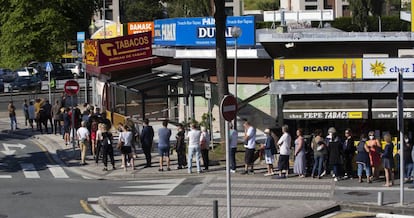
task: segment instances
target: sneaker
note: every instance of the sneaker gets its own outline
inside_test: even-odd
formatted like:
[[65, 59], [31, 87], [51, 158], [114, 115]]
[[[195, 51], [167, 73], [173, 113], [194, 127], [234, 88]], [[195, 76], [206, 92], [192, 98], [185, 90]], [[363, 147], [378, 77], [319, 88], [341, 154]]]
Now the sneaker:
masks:
[[322, 177], [326, 175], [326, 170], [325, 170], [321, 173], [320, 177]]
[[236, 173], [236, 170], [232, 170], [231, 168], [230, 173]]
[[338, 180], [337, 176], [336, 178], [335, 176], [334, 181], [337, 182]]
[[248, 174], [250, 175], [254, 175], [255, 174], [254, 171], [249, 171]]
[[265, 177], [274, 175], [271, 173], [265, 173], [264, 175]]
[[108, 170], [106, 166], [105, 168], [104, 166], [103, 171], [107, 171]]

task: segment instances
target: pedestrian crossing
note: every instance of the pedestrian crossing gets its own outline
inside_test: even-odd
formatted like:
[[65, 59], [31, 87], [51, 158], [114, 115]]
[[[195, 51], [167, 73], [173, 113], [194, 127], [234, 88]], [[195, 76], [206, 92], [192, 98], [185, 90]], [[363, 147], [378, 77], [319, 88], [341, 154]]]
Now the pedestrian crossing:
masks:
[[[18, 164], [19, 168], [11, 169], [8, 164], [2, 163], [0, 165], [0, 179], [6, 179], [19, 178], [23, 177], [27, 179], [39, 179], [45, 177], [45, 178], [49, 178], [51, 177], [57, 179], [66, 179], [70, 178], [68, 174], [65, 172], [64, 168], [59, 165], [47, 164], [48, 165], [39, 166], [35, 166], [35, 164], [31, 163], [20, 163]], [[11, 174], [7, 174], [3, 172], [15, 172]], [[20, 176], [20, 171], [24, 175]]]
[[164, 179], [150, 180], [128, 181], [127, 184], [129, 185], [120, 187], [121, 191], [110, 192], [111, 194], [118, 195], [127, 195], [160, 196], [164, 196], [168, 195], [178, 186], [186, 179], [184, 178], [180, 178], [176, 179]]

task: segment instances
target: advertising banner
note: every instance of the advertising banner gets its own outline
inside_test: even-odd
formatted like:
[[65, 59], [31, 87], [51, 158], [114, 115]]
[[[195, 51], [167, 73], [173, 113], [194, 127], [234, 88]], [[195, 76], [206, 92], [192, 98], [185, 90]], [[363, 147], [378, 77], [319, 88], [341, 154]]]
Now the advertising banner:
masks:
[[88, 65], [98, 66], [98, 41], [96, 40], [86, 40], [84, 45], [85, 49], [85, 63]]
[[[179, 18], [155, 20], [154, 25], [154, 45], [173, 46], [182, 46], [205, 47], [211, 47], [215, 46], [215, 36], [216, 32], [215, 25], [215, 19], [211, 17], [200, 17], [196, 18]], [[228, 16], [226, 22], [226, 29], [225, 34], [227, 45], [235, 45], [235, 38], [232, 37], [231, 32], [232, 27], [236, 26], [240, 27], [242, 33], [237, 39], [237, 44], [241, 46], [255, 46], [255, 22], [253, 16], [242, 16], [236, 17]]]
[[129, 22], [127, 26], [128, 26], [128, 35], [136, 34], [138, 33], [147, 32], [151, 31], [152, 33], [152, 37], [154, 37], [154, 22], [150, 21], [146, 22]]
[[363, 79], [397, 79], [399, 71], [401, 71], [404, 79], [414, 79], [414, 58], [370, 58], [368, 59], [363, 59]]
[[102, 27], [91, 36], [91, 39], [106, 39], [118, 37], [123, 35], [123, 25], [121, 24], [115, 23], [111, 23], [107, 25], [104, 27], [106, 28]]
[[340, 111], [342, 110], [334, 111], [316, 111], [316, 110], [311, 112], [309, 111], [307, 112], [303, 111], [285, 111], [285, 109], [283, 113], [284, 119], [305, 120], [324, 120], [345, 119], [367, 119], [368, 117], [368, 112], [366, 111]]
[[362, 79], [362, 59], [356, 58], [352, 59], [274, 59], [274, 71], [273, 80], [312, 80], [317, 79], [324, 80], [333, 79], [337, 80], [356, 79]]
[[109, 65], [112, 64], [134, 60], [150, 57], [152, 54], [152, 40], [150, 32], [142, 33], [104, 40], [99, 40], [99, 66]]

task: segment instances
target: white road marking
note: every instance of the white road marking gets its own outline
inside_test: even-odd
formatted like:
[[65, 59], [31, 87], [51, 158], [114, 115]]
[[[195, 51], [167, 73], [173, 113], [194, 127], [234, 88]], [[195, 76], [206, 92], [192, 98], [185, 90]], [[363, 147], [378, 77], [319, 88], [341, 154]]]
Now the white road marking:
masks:
[[119, 188], [126, 189], [140, 189], [142, 190], [136, 191], [132, 191], [134, 190], [122, 192], [111, 192], [111, 194], [124, 195], [146, 195], [165, 196], [167, 195], [180, 184], [186, 179], [184, 178], [180, 179], [175, 179], [153, 180], [149, 180], [131, 181], [127, 183], [134, 183], [134, 185], [128, 186], [123, 186]]
[[12, 176], [10, 175], [0, 175], [0, 179], [12, 178]]
[[61, 167], [58, 165], [47, 165], [47, 166], [49, 170], [55, 178], [69, 178], [69, 177], [65, 172], [62, 167]]
[[26, 178], [40, 178], [40, 177], [37, 171], [36, 170], [34, 165], [30, 163], [20, 163], [20, 165]]

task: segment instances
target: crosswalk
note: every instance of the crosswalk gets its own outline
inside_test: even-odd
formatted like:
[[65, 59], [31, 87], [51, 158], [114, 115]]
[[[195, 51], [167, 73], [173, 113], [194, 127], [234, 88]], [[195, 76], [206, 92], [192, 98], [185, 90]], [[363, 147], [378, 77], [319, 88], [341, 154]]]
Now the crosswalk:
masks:
[[[46, 165], [36, 167], [35, 164], [31, 163], [20, 163], [18, 164], [20, 168], [18, 169], [14, 169], [12, 170], [8, 168], [8, 164], [2, 163], [0, 165], [0, 179], [11, 179], [16, 177], [20, 177], [19, 173], [17, 172], [22, 172], [24, 178], [29, 179], [40, 179], [41, 175], [48, 178], [52, 177], [56, 179], [65, 179], [69, 178], [68, 174], [65, 172], [64, 168], [59, 165], [48, 164]], [[6, 174], [2, 172], [11, 172], [9, 171], [14, 171], [18, 173], [10, 174]], [[44, 173], [44, 171], [48, 171], [50, 173]]]
[[168, 195], [178, 186], [186, 179], [184, 178], [178, 178], [176, 179], [164, 179], [150, 180], [128, 181], [127, 184], [129, 185], [120, 187], [122, 191], [118, 191], [110, 192], [111, 194], [118, 195], [132, 195], [155, 196], [164, 196]]

